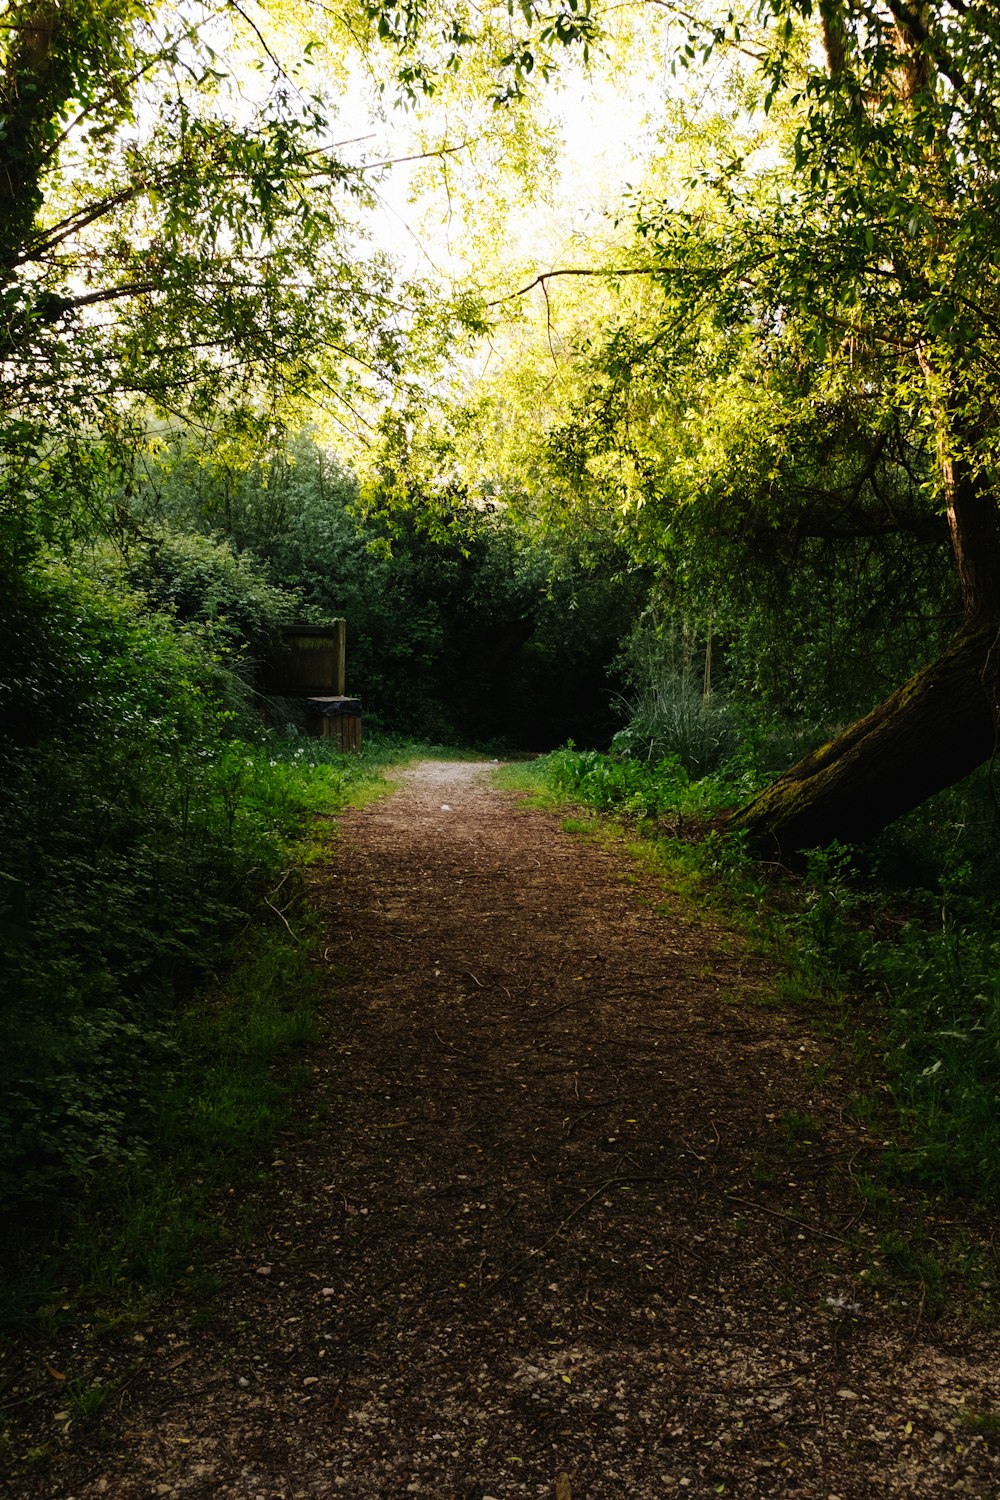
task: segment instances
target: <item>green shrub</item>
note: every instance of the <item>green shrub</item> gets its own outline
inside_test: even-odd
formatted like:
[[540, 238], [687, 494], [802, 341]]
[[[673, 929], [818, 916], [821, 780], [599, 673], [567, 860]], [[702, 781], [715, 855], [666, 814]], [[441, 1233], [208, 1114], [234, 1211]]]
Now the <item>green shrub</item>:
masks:
[[677, 754], [653, 762], [591, 750], [576, 750], [571, 746], [550, 753], [538, 763], [540, 771], [556, 792], [602, 811], [634, 819], [656, 819], [678, 813], [711, 813], [736, 804], [750, 794], [751, 774], [737, 763], [719, 769], [715, 774], [693, 779]]
[[793, 922], [796, 938], [796, 963], [813, 977], [828, 985], [849, 984], [857, 979], [861, 959], [871, 939], [862, 926], [866, 901], [851, 876], [852, 851], [835, 841], [825, 848], [808, 851], [806, 858], [806, 876]]
[[175, 1000], [220, 960], [228, 934], [280, 868], [288, 837], [302, 815], [293, 772], [261, 747], [232, 739], [233, 713], [219, 699], [225, 671], [198, 631], [144, 610], [135, 596], [117, 597], [63, 567], [38, 568], [24, 582], [3, 620], [5, 658], [11, 665], [0, 700], [0, 945], [0, 1205], [49, 1204], [78, 1189], [110, 1162], [142, 1151], [148, 1134], [148, 1078], [172, 1065]]
[[870, 944], [861, 963], [865, 976], [886, 998], [885, 1056], [895, 1099], [912, 1136], [907, 1166], [921, 1178], [986, 1202], [1000, 1197], [1000, 943], [992, 933], [954, 925], [946, 918], [933, 930], [912, 921], [892, 944]]
[[309, 615], [298, 592], [270, 583], [264, 569], [249, 552], [235, 554], [227, 542], [195, 534], [181, 534], [161, 527], [148, 538], [142, 548], [133, 550], [121, 573], [127, 585], [145, 598], [148, 609], [172, 614], [181, 623], [196, 623], [203, 627], [230, 667], [241, 665], [249, 672], [267, 654], [279, 626]]

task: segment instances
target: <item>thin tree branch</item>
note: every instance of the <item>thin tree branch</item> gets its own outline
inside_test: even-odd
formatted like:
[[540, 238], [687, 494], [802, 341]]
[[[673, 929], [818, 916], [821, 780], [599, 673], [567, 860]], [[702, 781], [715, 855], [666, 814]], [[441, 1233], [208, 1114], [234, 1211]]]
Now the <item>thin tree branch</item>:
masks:
[[228, 8], [233, 9], [255, 35], [263, 51], [278, 73], [301, 97], [300, 91], [283, 65], [268, 45], [262, 33], [256, 24], [236, 0], [227, 0]]
[[691, 268], [685, 268], [660, 264], [639, 267], [611, 268], [561, 268], [540, 274], [531, 282], [517, 291], [485, 304], [487, 308], [495, 307], [525, 295], [539, 285], [545, 290], [545, 285], [551, 278], [568, 276], [597, 278], [601, 277], [640, 276], [651, 276], [669, 274], [699, 274], [703, 276], [721, 276], [729, 273], [733, 266], [708, 268], [700, 272], [693, 272]]
[[478, 136], [455, 146], [443, 146], [439, 148], [396, 158], [388, 158], [376, 162], [366, 163], [352, 170], [363, 173], [378, 169], [430, 159], [437, 159], [459, 154], [477, 144], [484, 136]]

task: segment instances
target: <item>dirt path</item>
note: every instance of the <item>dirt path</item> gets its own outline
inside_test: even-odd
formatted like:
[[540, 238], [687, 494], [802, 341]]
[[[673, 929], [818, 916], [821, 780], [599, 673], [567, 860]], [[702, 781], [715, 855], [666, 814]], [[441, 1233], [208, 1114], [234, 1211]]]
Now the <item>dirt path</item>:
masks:
[[315, 1132], [293, 1137], [276, 1161], [259, 1245], [223, 1263], [219, 1321], [204, 1330], [167, 1322], [148, 1333], [137, 1371], [112, 1413], [113, 1437], [49, 1476], [37, 1493], [66, 1496], [306, 1497], [615, 1500], [671, 1495], [862, 1497], [1000, 1494], [996, 1448], [962, 1418], [1000, 1405], [997, 1334], [928, 1323], [918, 1300], [859, 1277], [863, 1256], [842, 1242], [867, 1228], [833, 1168], [876, 1146], [840, 1111], [845, 1093], [825, 1043], [777, 1011], [738, 1000], [763, 980], [722, 933], [664, 910], [654, 883], [629, 873], [623, 855], [564, 834], [559, 821], [491, 789], [486, 767], [427, 762], [408, 773], [395, 797], [348, 816], [316, 893], [329, 925], [330, 994], [326, 1038], [316, 1060]]

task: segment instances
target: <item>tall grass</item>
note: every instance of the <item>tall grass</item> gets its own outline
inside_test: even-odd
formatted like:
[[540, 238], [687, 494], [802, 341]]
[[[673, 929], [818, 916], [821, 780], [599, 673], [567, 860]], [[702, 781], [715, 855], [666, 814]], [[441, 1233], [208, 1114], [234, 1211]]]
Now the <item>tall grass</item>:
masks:
[[741, 736], [741, 721], [732, 706], [713, 689], [711, 674], [711, 636], [701, 640], [685, 624], [665, 623], [646, 617], [631, 634], [617, 664], [630, 689], [618, 704], [628, 723], [615, 737], [612, 748], [619, 754], [652, 763], [677, 762], [694, 780], [713, 771], [736, 752]]

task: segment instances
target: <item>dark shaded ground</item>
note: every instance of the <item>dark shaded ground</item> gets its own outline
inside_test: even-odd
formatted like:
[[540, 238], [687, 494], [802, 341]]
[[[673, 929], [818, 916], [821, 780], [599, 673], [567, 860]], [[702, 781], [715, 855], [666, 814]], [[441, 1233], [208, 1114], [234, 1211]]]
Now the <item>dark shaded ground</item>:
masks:
[[[997, 1495], [1000, 1471], [985, 1417], [1000, 1401], [999, 1341], [993, 1327], [929, 1321], [920, 1299], [864, 1270], [873, 1234], [848, 1179], [880, 1145], [841, 1112], [848, 1089], [830, 1042], [746, 996], [766, 991], [768, 976], [712, 923], [656, 909], [666, 899], [650, 879], [633, 880], [620, 853], [573, 839], [551, 815], [518, 809], [478, 765], [423, 763], [392, 799], [349, 815], [314, 892], [329, 925], [330, 996], [311, 1100], [318, 1128], [292, 1138], [275, 1163], [254, 1251], [224, 1260], [217, 1321], [199, 1330], [168, 1315], [125, 1348], [110, 1342], [89, 1352], [94, 1375], [123, 1381], [95, 1433], [79, 1435], [44, 1474], [10, 1463], [3, 1494], [56, 1496], [435, 1497], [445, 1500], [546, 1496], [567, 1500], [688, 1495], [839, 1497]], [[66, 1350], [37, 1352], [38, 1370]]]

